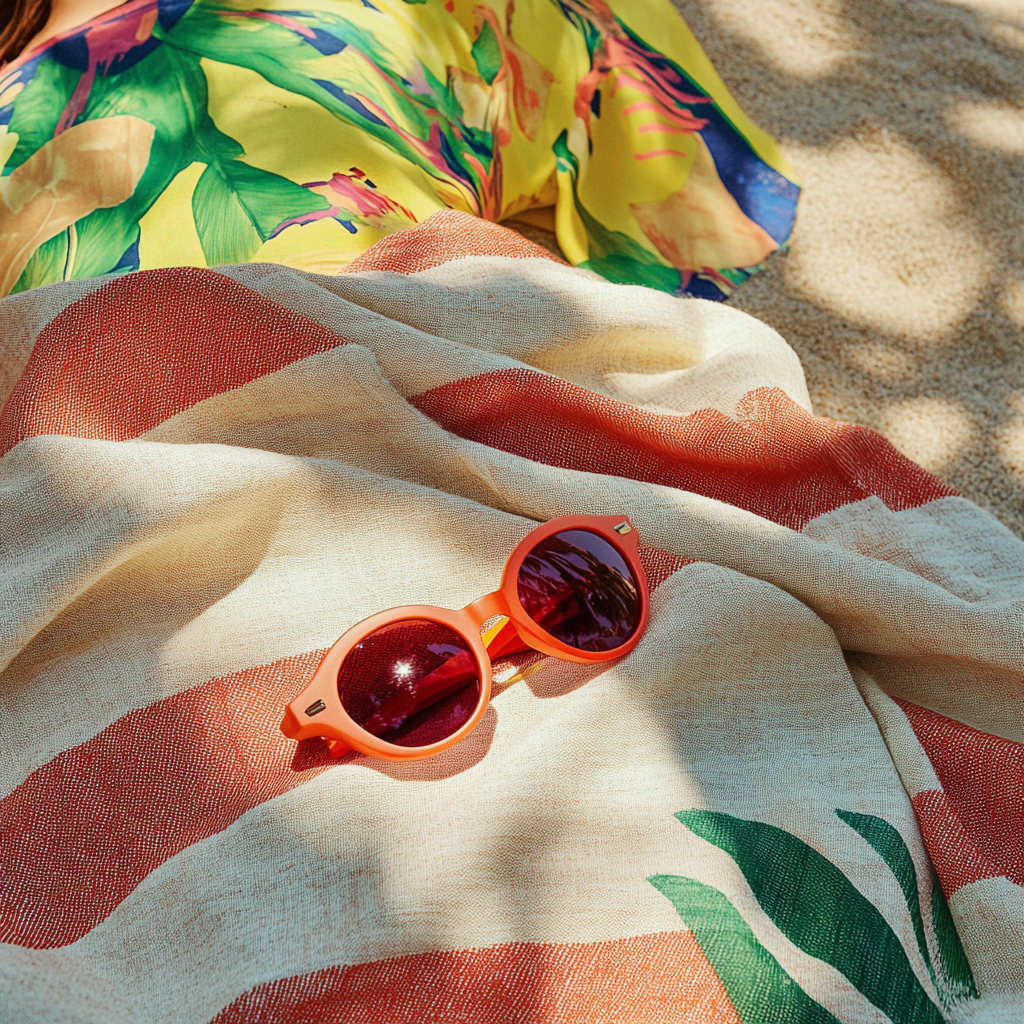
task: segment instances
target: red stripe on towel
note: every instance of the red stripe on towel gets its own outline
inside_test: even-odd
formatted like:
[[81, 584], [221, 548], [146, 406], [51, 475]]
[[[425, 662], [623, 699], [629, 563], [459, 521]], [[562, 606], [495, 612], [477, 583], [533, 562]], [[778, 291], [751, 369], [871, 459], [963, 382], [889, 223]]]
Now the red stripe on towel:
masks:
[[963, 885], [986, 878], [1004, 876], [1019, 885], [1024, 885], [1024, 745], [976, 730], [923, 707], [898, 700], [941, 783], [942, 791], [931, 790], [918, 794], [913, 801], [927, 847], [947, 896]]
[[958, 493], [901, 455], [888, 441], [874, 431], [808, 414], [780, 390], [764, 388], [746, 394], [738, 408], [738, 421], [710, 409], [684, 416], [659, 415], [610, 399], [558, 378], [528, 369], [509, 369], [454, 381], [409, 400], [449, 432], [548, 465], [672, 486], [721, 500], [797, 530], [815, 516], [875, 494], [896, 511]]
[[93, 738], [54, 757], [0, 802], [0, 831], [4, 836], [7, 866], [0, 894], [0, 941], [36, 948], [54, 948], [77, 940], [107, 916], [154, 868], [186, 847], [225, 828], [251, 808], [298, 785], [310, 776], [291, 769], [296, 747], [278, 729], [284, 705], [312, 675], [324, 652], [317, 651], [218, 678], [125, 715]]
[[0, 414], [0, 455], [30, 436], [52, 434], [111, 440], [135, 438], [204, 399], [228, 391], [303, 358], [345, 344], [345, 339], [216, 272], [193, 268], [170, 268], [127, 275], [113, 280], [64, 309], [40, 332], [25, 370]]
[[511, 943], [484, 949], [433, 952], [350, 966], [340, 966], [259, 985], [223, 1010], [211, 1024], [424, 1024], [689, 1024], [741, 1024], [722, 984], [691, 933], [680, 930], [606, 942], [561, 944]]
[[474, 256], [516, 258], [544, 258], [563, 265], [567, 264], [547, 250], [512, 230], [461, 211], [444, 210], [434, 214], [422, 225], [393, 233], [380, 240], [345, 268], [346, 273], [369, 271], [389, 271], [402, 274], [411, 274], [430, 269], [453, 260]]

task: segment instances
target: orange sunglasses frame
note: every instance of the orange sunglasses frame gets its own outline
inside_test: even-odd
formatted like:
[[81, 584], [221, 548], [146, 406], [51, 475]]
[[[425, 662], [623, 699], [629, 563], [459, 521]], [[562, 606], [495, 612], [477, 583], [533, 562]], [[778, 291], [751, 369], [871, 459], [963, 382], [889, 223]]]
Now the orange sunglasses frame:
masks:
[[[389, 609], [366, 618], [346, 631], [326, 654], [313, 677], [301, 693], [288, 704], [280, 727], [285, 736], [297, 740], [324, 737], [333, 756], [339, 757], [352, 750], [387, 760], [416, 760], [437, 754], [467, 737], [480, 721], [492, 697], [492, 657], [527, 647], [558, 659], [590, 664], [616, 660], [628, 654], [641, 639], [650, 613], [648, 584], [639, 556], [639, 538], [628, 518], [620, 516], [568, 516], [551, 520], [529, 533], [514, 549], [505, 565], [500, 588], [459, 610], [415, 605]], [[470, 718], [452, 735], [424, 747], [406, 747], [383, 741], [358, 725], [345, 711], [338, 692], [338, 677], [343, 661], [355, 646], [378, 629], [409, 619], [427, 620], [450, 628], [465, 640], [476, 662], [480, 684], [480, 699]], [[519, 601], [517, 586], [518, 574], [524, 559], [537, 545], [553, 535], [568, 530], [587, 530], [604, 538], [623, 556], [639, 585], [642, 611], [637, 629], [627, 642], [607, 652], [586, 652], [560, 642], [531, 619]], [[499, 616], [508, 620], [485, 644], [480, 627]]]

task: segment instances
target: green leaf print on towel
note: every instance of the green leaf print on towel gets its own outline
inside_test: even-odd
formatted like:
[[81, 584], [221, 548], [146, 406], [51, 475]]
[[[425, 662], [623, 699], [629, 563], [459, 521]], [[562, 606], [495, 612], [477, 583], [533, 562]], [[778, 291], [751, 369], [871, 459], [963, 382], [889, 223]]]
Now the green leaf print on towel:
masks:
[[917, 874], [910, 852], [898, 831], [883, 819], [876, 816], [839, 810], [835, 813], [862, 836], [881, 856], [895, 876], [903, 891], [914, 927], [919, 950], [944, 1003], [966, 998], [977, 998], [978, 994], [964, 951], [952, 921], [946, 900], [936, 877], [932, 881], [932, 922], [940, 953], [940, 963], [944, 976], [937, 978], [926, 939], [920, 903]]
[[[709, 811], [689, 810], [675, 816], [693, 832], [727, 853], [737, 864], [765, 913], [796, 947], [838, 969], [862, 995], [897, 1024], [940, 1024], [945, 1016], [916, 975], [900, 939], [876, 907], [860, 893], [838, 867], [799, 838], [776, 826]], [[724, 895], [692, 879], [660, 875], [648, 880], [671, 900], [732, 996], [737, 987], [740, 1001], [733, 1003], [744, 1022], [830, 1020], [831, 1015], [807, 996], [806, 1004], [793, 996], [794, 981], [759, 943]], [[875, 816], [837, 810], [836, 814], [874, 848], [899, 882], [913, 926], [919, 952], [945, 1008], [978, 994], [941, 890], [934, 884], [931, 901], [936, 950], [929, 948], [922, 915], [917, 873], [907, 846], [894, 826]], [[754, 991], [744, 978], [759, 964]]]
[[691, 931], [723, 984], [731, 1002], [744, 1024], [764, 1024], [783, 1021], [789, 1024], [838, 1024], [837, 1019], [803, 991], [772, 955], [762, 946], [734, 906], [720, 891], [693, 879], [662, 874], [647, 879], [664, 895], [671, 900], [683, 921]]

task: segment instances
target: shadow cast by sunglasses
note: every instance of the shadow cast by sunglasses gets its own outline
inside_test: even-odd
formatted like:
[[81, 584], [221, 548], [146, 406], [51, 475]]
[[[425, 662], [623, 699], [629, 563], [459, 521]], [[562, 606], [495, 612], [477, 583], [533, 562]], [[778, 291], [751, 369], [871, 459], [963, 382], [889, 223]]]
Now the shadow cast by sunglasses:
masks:
[[329, 754], [326, 741], [320, 738], [301, 741], [298, 745], [291, 764], [292, 771], [300, 772], [337, 766], [354, 765], [371, 769], [396, 780], [414, 782], [435, 782], [455, 776], [479, 763], [489, 752], [496, 731], [498, 716], [494, 706], [489, 706], [479, 724], [465, 740], [446, 750], [429, 758], [406, 761], [390, 761], [372, 757], [353, 751], [340, 758], [334, 758]]
[[548, 657], [542, 657], [523, 670], [523, 680], [536, 698], [547, 699], [565, 696], [584, 686], [614, 666], [617, 662], [590, 664], [573, 663]]

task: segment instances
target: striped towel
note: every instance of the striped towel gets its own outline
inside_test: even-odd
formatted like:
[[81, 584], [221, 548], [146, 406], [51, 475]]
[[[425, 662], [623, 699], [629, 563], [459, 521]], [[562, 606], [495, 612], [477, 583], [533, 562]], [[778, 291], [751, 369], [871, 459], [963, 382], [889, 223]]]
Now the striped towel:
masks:
[[[729, 307], [609, 282], [561, 263], [511, 231], [450, 210], [381, 241], [336, 277], [267, 265], [165, 269], [31, 289], [0, 303], [5, 405], [0, 419], [2, 724], [0, 1020], [144, 1024], [454, 1024], [1017, 1021], [1024, 996], [1024, 545], [999, 523], [910, 462], [875, 432], [813, 416], [798, 357], [772, 329]], [[651, 624], [636, 651], [607, 668], [521, 655], [495, 665], [496, 698], [473, 735], [444, 754], [413, 764], [329, 756], [321, 740], [295, 744], [278, 731], [282, 711], [341, 632], [370, 613], [405, 603], [460, 607], [497, 586], [506, 555], [540, 520], [573, 513], [630, 515], [653, 588]]]

